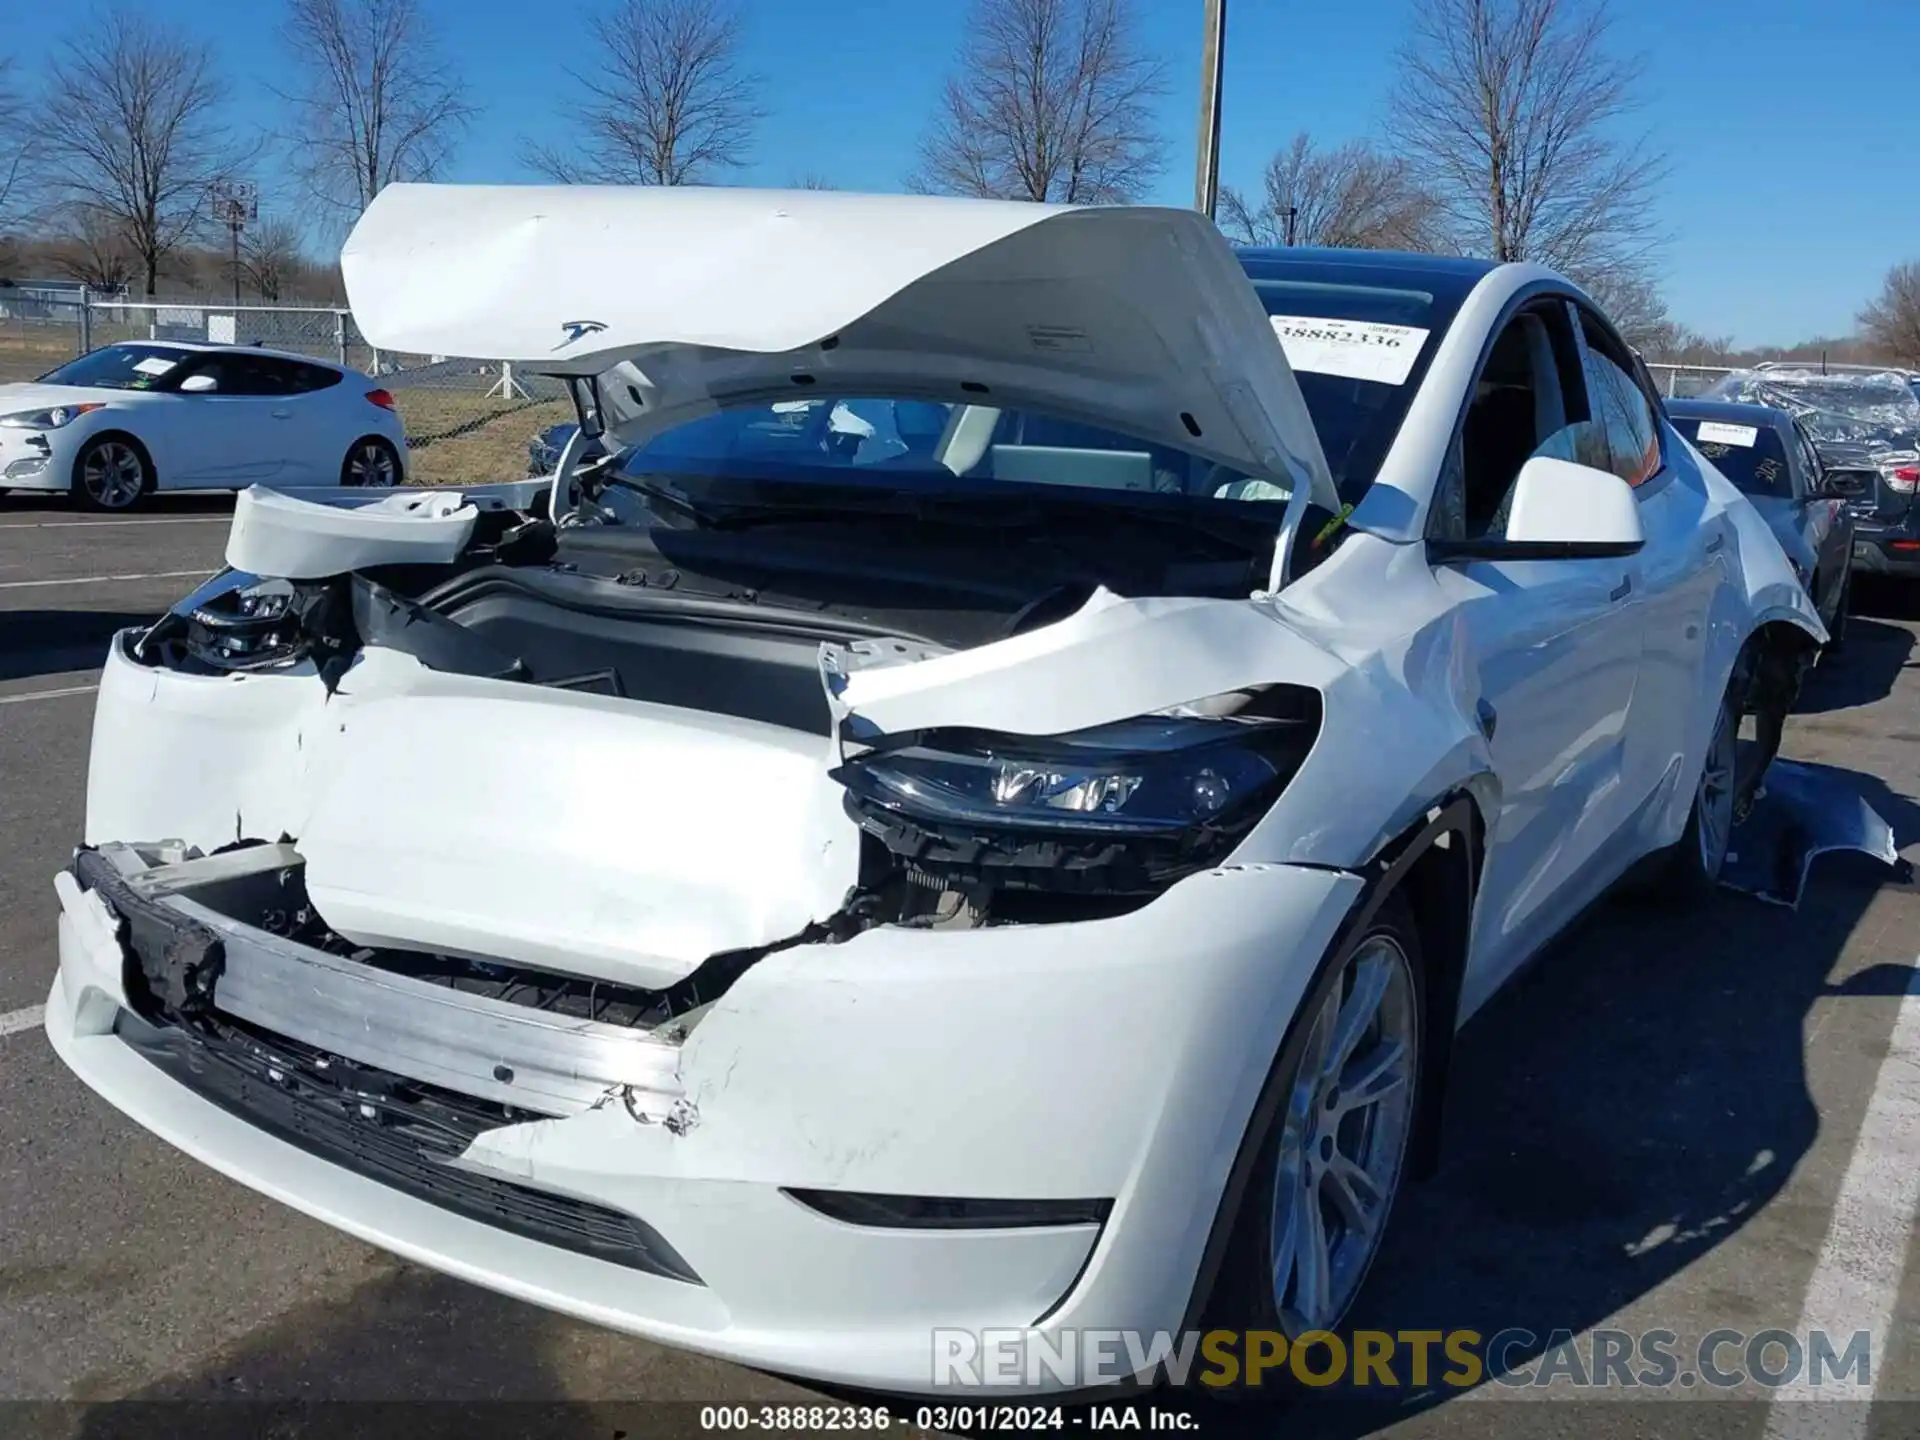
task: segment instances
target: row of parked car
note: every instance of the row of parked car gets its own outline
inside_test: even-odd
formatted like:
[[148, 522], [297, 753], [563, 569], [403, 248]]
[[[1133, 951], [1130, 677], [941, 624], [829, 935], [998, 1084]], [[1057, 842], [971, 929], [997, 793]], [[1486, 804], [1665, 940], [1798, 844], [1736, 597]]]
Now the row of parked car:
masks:
[[1920, 512], [1913, 504], [1920, 481], [1920, 372], [1862, 366], [1821, 367], [1774, 362], [1724, 376], [1699, 398], [1667, 402], [1672, 423], [1763, 512], [1833, 628], [1843, 621], [1852, 569], [1910, 577], [1920, 576]]

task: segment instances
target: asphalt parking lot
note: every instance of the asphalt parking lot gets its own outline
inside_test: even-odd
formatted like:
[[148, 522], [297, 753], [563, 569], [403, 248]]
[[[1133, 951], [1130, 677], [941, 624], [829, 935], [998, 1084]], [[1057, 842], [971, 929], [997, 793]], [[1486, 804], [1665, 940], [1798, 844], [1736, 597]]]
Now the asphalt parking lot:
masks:
[[[1740, 1404], [1701, 1384], [1634, 1396], [1486, 1384], [1464, 1396], [1402, 1392], [1349, 1408], [1296, 1400], [1286, 1427], [1240, 1408], [1195, 1411], [1202, 1433], [1486, 1434], [1492, 1425], [1527, 1433], [1907, 1436], [1920, 1432], [1920, 1259], [1910, 1203], [1920, 1163], [1920, 1050], [1920, 1022], [1920, 893], [1871, 861], [1822, 859], [1798, 913], [1728, 894], [1691, 913], [1610, 900], [1473, 1023], [1463, 1039], [1441, 1174], [1410, 1192], [1355, 1322], [1392, 1328], [1674, 1331], [1685, 1347], [1712, 1330], [1874, 1330], [1872, 1411], [1856, 1404], [1784, 1405], [1747, 1386]], [[176, 1154], [97, 1101], [53, 1058], [35, 1017], [54, 967], [53, 877], [80, 833], [96, 659], [114, 630], [150, 618], [219, 564], [231, 501], [174, 500], [136, 518], [88, 519], [49, 501], [0, 497], [0, 1183], [0, 1399], [79, 1402], [0, 1418], [77, 1434], [126, 1433], [125, 1410], [87, 1406], [123, 1400], [568, 1402], [573, 1408], [518, 1412], [526, 1434], [646, 1434], [644, 1402], [796, 1402], [815, 1394], [800, 1385], [589, 1328], [406, 1265], [256, 1196]], [[1786, 754], [1845, 771], [1920, 859], [1920, 595], [1861, 585], [1848, 650], [1820, 669], [1789, 731]], [[672, 1428], [698, 1429], [693, 1407]]]

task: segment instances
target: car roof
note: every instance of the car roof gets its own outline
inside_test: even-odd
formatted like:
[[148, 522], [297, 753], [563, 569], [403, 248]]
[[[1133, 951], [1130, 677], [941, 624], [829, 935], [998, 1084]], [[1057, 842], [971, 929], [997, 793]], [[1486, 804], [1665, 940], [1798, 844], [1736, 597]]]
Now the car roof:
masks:
[[1467, 257], [1442, 256], [1392, 251], [1312, 247], [1235, 246], [1235, 252], [1250, 278], [1350, 286], [1368, 286], [1429, 292], [1449, 310], [1456, 308], [1483, 278], [1502, 266], [1497, 262]]
[[1670, 418], [1770, 427], [1780, 430], [1792, 430], [1793, 416], [1780, 408], [1751, 403], [1694, 399], [1667, 399], [1665, 407]]

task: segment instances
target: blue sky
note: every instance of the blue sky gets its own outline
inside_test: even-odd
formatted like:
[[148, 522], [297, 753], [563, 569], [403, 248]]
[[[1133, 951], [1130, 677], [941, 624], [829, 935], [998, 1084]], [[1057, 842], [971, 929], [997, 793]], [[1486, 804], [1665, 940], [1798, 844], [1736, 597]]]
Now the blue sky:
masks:
[[[1894, 0], [1613, 0], [1618, 43], [1649, 56], [1643, 125], [1671, 155], [1662, 195], [1672, 239], [1663, 256], [1664, 288], [1676, 317], [1706, 332], [1760, 345], [1844, 332], [1893, 262], [1920, 258], [1920, 126], [1911, 58], [1920, 53], [1920, 5]], [[783, 186], [815, 171], [845, 189], [898, 189], [914, 162], [915, 145], [961, 37], [968, 0], [745, 0], [748, 66], [763, 77], [767, 118], [743, 182]], [[1391, 142], [1382, 127], [1393, 80], [1391, 59], [1415, 0], [1231, 0], [1222, 143], [1222, 181], [1254, 187], [1264, 158], [1301, 128], [1328, 142], [1366, 135]], [[583, 0], [426, 0], [481, 112], [446, 179], [524, 180], [519, 137], [557, 138], [551, 117], [567, 63], [587, 63]], [[232, 82], [235, 121], [272, 127], [277, 107], [269, 86], [281, 72], [272, 0], [177, 0], [147, 7], [213, 43]], [[1190, 204], [1201, 0], [1135, 0], [1148, 47], [1167, 59], [1170, 87], [1161, 109], [1171, 162], [1151, 200]], [[0, 0], [0, 28], [28, 74], [57, 31], [43, 6]]]

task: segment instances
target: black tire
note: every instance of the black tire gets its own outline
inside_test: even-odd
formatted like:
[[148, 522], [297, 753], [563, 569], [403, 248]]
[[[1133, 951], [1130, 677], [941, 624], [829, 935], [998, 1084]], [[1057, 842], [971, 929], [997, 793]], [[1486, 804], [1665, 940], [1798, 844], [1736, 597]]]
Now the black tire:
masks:
[[123, 513], [136, 507], [154, 489], [155, 477], [152, 461], [142, 445], [130, 435], [110, 431], [90, 439], [75, 458], [70, 480], [70, 495], [76, 506], [95, 513]]
[[350, 447], [342, 461], [340, 479], [341, 486], [391, 488], [400, 484], [404, 473], [400, 456], [390, 441], [381, 436], [369, 435], [358, 438]]
[[1658, 879], [1661, 894], [1683, 904], [1697, 904], [1717, 891], [1734, 829], [1735, 788], [1739, 777], [1738, 765], [1739, 735], [1747, 677], [1746, 667], [1741, 666], [1723, 696], [1682, 836], [1666, 855]]
[[[1201, 1312], [1201, 1330], [1282, 1331], [1291, 1338], [1308, 1330], [1337, 1330], [1358, 1297], [1405, 1190], [1409, 1146], [1421, 1113], [1426, 988], [1422, 949], [1410, 909], [1400, 896], [1390, 894], [1341, 963], [1324, 968], [1294, 1018], [1254, 1113], [1233, 1173], [1247, 1173], [1219, 1271]], [[1324, 1073], [1308, 1078], [1327, 1006], [1351, 1000], [1369, 957], [1379, 957], [1393, 970], [1391, 1006], [1384, 1000], [1373, 1028], [1361, 1033], [1330, 1086]], [[1311, 1192], [1324, 1235], [1342, 1234], [1327, 1247], [1337, 1257], [1328, 1265], [1330, 1309], [1306, 1316], [1298, 1309], [1303, 1275], [1297, 1261], [1278, 1285], [1274, 1280], [1276, 1249], [1285, 1244], [1282, 1226], [1300, 1226], [1299, 1203]], [[1359, 1196], [1352, 1182], [1340, 1183], [1330, 1161], [1354, 1160], [1353, 1146], [1365, 1156], [1377, 1144], [1385, 1194], [1373, 1190], [1365, 1235], [1341, 1210], [1338, 1192]], [[1382, 1060], [1391, 1033], [1405, 1052], [1392, 1088], [1376, 1085], [1375, 1100], [1357, 1105], [1339, 1084], [1362, 1078]], [[1296, 1388], [1275, 1369], [1250, 1385], [1243, 1369], [1231, 1393], [1246, 1399], [1279, 1399]], [[1278, 1218], [1276, 1200], [1292, 1192], [1291, 1219]], [[1398, 1117], [1390, 1116], [1388, 1100], [1405, 1106]], [[1336, 1110], [1343, 1097], [1351, 1110]]]
[[1838, 653], [1844, 648], [1851, 598], [1852, 568], [1850, 562], [1843, 574], [1839, 590], [1835, 600], [1833, 617], [1828, 625], [1829, 641], [1825, 649], [1825, 653]]

